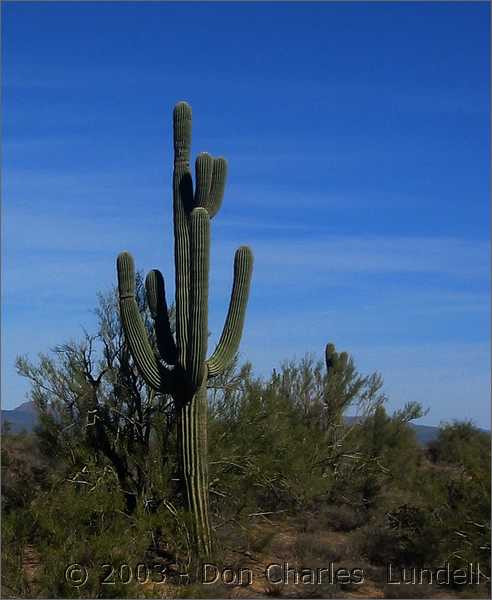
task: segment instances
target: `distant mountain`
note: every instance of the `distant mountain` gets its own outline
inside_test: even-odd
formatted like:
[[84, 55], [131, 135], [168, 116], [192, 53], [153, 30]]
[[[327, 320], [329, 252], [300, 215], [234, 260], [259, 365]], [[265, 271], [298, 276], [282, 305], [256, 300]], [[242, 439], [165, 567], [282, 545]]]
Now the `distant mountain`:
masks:
[[[25, 402], [13, 410], [1, 410], [1, 420], [2, 426], [4, 421], [8, 421], [11, 425], [11, 432], [18, 433], [23, 431], [32, 432], [37, 422], [37, 410], [33, 402]], [[438, 427], [423, 425], [418, 425], [410, 424], [415, 430], [418, 441], [423, 445], [427, 445], [432, 441], [437, 438], [439, 431]], [[350, 424], [357, 417], [345, 417]]]
[[[1, 424], [3, 425], [4, 421], [8, 421], [11, 425], [11, 432], [18, 433], [23, 431], [32, 432], [37, 423], [37, 410], [33, 402], [28, 401], [23, 403], [15, 409], [9, 410], [1, 410]], [[417, 439], [421, 445], [425, 446], [437, 438], [440, 428], [433, 426], [413, 424], [409, 425], [415, 430]], [[349, 417], [345, 418], [348, 423], [352, 423], [358, 417]]]
[[[410, 427], [414, 429], [415, 431], [418, 442], [423, 446], [425, 446], [436, 439], [437, 439], [439, 432], [439, 427], [425, 425], [421, 425], [410, 423]], [[360, 417], [349, 416], [345, 417], [346, 422], [350, 424], [360, 419], [358, 418]]]
[[12, 410], [15, 411], [24, 412], [28, 412], [34, 415], [37, 415], [37, 409], [33, 401], [26, 401], [14, 409]]
[[3, 427], [4, 422], [7, 421], [10, 425], [10, 430], [15, 433], [19, 433], [23, 431], [30, 432], [33, 430], [36, 425], [38, 420], [37, 415], [37, 410], [33, 402], [23, 402], [21, 405], [14, 409], [8, 410], [1, 410], [1, 426]]
[[425, 446], [437, 439], [439, 432], [439, 427], [425, 425], [411, 424], [411, 426], [415, 431], [418, 442], [422, 445]]

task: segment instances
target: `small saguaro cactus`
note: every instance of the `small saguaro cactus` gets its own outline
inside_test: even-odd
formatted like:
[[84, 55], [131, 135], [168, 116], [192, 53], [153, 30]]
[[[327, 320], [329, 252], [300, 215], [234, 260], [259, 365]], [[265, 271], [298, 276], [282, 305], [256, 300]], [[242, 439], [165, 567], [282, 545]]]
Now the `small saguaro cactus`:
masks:
[[146, 291], [149, 308], [153, 318], [159, 358], [151, 347], [135, 298], [135, 273], [133, 259], [128, 252], [118, 255], [117, 266], [121, 318], [126, 338], [138, 369], [146, 383], [154, 390], [172, 395], [177, 413], [178, 458], [180, 477], [186, 494], [187, 506], [193, 517], [195, 539], [199, 557], [210, 556], [212, 544], [208, 508], [207, 427], [207, 380], [223, 372], [237, 352], [242, 332], [252, 272], [253, 258], [249, 248], [243, 245], [235, 252], [233, 285], [229, 307], [223, 331], [215, 351], [207, 360], [209, 255], [210, 249], [210, 219], [216, 215], [221, 205], [225, 186], [227, 163], [223, 158], [214, 158], [206, 153], [198, 154], [195, 165], [195, 190], [189, 166], [191, 138], [191, 108], [186, 102], [179, 102], [174, 109], [174, 156], [173, 189], [175, 252], [175, 283], [176, 335], [172, 334], [168, 314], [163, 275], [157, 270], [151, 270], [146, 279]]
[[338, 354], [333, 343], [327, 343], [325, 350], [325, 359], [328, 378], [336, 373], [343, 373], [343, 372], [347, 366], [349, 357], [347, 353], [345, 352]]
[[327, 384], [325, 390], [325, 404], [327, 411], [327, 416], [332, 436], [332, 441], [336, 442], [338, 436], [338, 432], [344, 411], [352, 400], [351, 394], [347, 394], [347, 390], [353, 371], [353, 365], [349, 365], [349, 357], [346, 352], [338, 353], [333, 343], [327, 343], [325, 350], [325, 355]]

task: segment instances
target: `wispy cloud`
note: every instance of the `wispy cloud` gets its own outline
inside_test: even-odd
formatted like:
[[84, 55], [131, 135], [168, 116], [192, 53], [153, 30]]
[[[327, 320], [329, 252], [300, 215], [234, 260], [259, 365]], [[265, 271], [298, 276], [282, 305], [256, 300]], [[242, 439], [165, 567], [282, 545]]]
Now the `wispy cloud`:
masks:
[[[433, 275], [464, 283], [476, 280], [486, 286], [489, 266], [489, 242], [449, 238], [332, 236], [323, 232], [323, 227], [309, 229], [294, 224], [277, 222], [270, 224], [248, 218], [229, 222], [230, 232], [225, 232], [226, 224], [221, 225], [214, 236], [212, 252], [212, 267], [215, 279], [220, 283], [229, 277], [234, 249], [243, 242], [253, 246], [255, 257], [255, 282], [266, 291], [270, 285], [286, 287], [301, 281], [312, 281], [312, 285], [330, 288], [362, 275]], [[4, 226], [6, 244], [5, 271], [7, 300], [11, 294], [33, 288], [52, 287], [57, 273], [64, 282], [69, 293], [78, 287], [76, 281], [98, 280], [98, 272], [108, 272], [104, 267], [121, 249], [130, 248], [135, 254], [143, 268], [152, 268], [164, 259], [170, 271], [173, 241], [169, 207], [159, 215], [137, 210], [134, 215], [118, 211], [101, 219], [67, 213], [38, 214], [24, 209], [7, 211]], [[273, 233], [265, 239], [267, 232]]]
[[[272, 240], [256, 239], [250, 231], [248, 237], [254, 244], [255, 255], [262, 271], [275, 272], [277, 279], [290, 278], [294, 273], [298, 276], [319, 275], [337, 273], [430, 273], [444, 274], [464, 281], [475, 278], [486, 279], [488, 275], [489, 259], [489, 242], [465, 240], [455, 238], [389, 237], [334, 236], [329, 234], [323, 235], [322, 229], [313, 228], [311, 235], [296, 239], [292, 236], [288, 240], [277, 234]], [[227, 246], [232, 248], [233, 244], [228, 241]]]

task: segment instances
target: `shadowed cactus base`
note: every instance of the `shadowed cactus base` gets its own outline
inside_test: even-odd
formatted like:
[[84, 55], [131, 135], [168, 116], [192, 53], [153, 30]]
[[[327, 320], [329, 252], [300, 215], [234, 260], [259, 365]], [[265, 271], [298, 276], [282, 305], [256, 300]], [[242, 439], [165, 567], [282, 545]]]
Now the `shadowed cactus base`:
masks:
[[229, 307], [223, 331], [215, 351], [207, 360], [209, 259], [210, 251], [210, 221], [221, 207], [227, 171], [227, 162], [222, 158], [214, 158], [206, 153], [199, 154], [195, 164], [195, 187], [193, 183], [189, 165], [191, 138], [191, 108], [184, 102], [179, 102], [174, 109], [174, 149], [173, 200], [174, 206], [176, 339], [172, 334], [168, 314], [163, 275], [157, 270], [150, 271], [146, 279], [146, 291], [149, 308], [153, 319], [159, 356], [154, 353], [140, 315], [135, 297], [135, 273], [133, 258], [126, 251], [118, 256], [117, 265], [121, 318], [127, 342], [138, 369], [147, 384], [156, 391], [172, 395], [176, 405], [180, 478], [186, 494], [188, 508], [193, 516], [197, 550], [201, 557], [210, 556], [212, 546], [208, 506], [207, 434], [207, 380], [222, 373], [237, 352], [242, 332], [251, 278], [253, 260], [250, 248], [243, 246], [236, 251], [234, 262], [234, 279]]

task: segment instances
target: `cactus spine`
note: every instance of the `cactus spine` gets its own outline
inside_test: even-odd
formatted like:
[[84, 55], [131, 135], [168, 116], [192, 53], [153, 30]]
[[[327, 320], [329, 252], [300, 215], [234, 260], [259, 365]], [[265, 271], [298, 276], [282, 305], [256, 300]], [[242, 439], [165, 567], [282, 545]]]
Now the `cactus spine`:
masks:
[[222, 158], [214, 158], [205, 153], [199, 154], [195, 164], [195, 190], [190, 171], [191, 109], [187, 103], [181, 102], [175, 106], [173, 118], [174, 138], [173, 202], [174, 206], [176, 340], [171, 332], [165, 295], [164, 278], [158, 270], [151, 271], [146, 278], [146, 290], [148, 303], [153, 319], [160, 358], [156, 356], [149, 342], [135, 299], [135, 275], [133, 259], [127, 251], [118, 255], [117, 264], [121, 319], [128, 344], [138, 369], [147, 384], [156, 391], [173, 395], [177, 413], [178, 455], [181, 481], [184, 485], [188, 508], [193, 516], [195, 538], [199, 555], [206, 558], [211, 552], [211, 537], [208, 506], [207, 435], [207, 380], [223, 372], [237, 352], [242, 332], [252, 272], [253, 258], [250, 249], [244, 246], [236, 250], [234, 262], [234, 277], [229, 308], [222, 334], [214, 353], [207, 360], [208, 316], [208, 288], [210, 241], [210, 219], [214, 217], [220, 208], [224, 192], [228, 163]]

